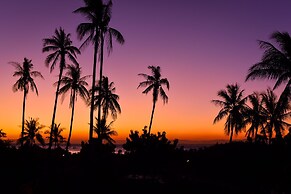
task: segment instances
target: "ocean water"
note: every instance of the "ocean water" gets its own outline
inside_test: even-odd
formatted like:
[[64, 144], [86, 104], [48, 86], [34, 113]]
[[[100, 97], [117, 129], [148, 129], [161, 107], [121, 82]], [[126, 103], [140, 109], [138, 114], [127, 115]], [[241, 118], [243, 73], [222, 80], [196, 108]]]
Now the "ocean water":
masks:
[[[216, 141], [214, 142], [201, 142], [193, 143], [187, 142], [179, 144], [178, 145], [177, 147], [179, 148], [183, 147], [185, 150], [196, 149], [204, 148], [218, 143], [224, 143], [224, 141]], [[73, 154], [75, 153], [79, 153], [81, 148], [81, 145], [77, 144], [69, 147], [69, 152]], [[125, 151], [122, 147], [123, 144], [116, 144], [115, 154], [116, 153], [118, 153], [120, 149], [121, 153], [122, 153], [126, 152]]]
[[[183, 149], [187, 150], [194, 149], [198, 149], [221, 143], [224, 143], [228, 141], [224, 140], [219, 140], [201, 141], [194, 141], [182, 140], [178, 142], [177, 148], [179, 148], [183, 147]], [[69, 148], [69, 152], [73, 154], [75, 153], [79, 153], [81, 149], [81, 144], [72, 144]], [[125, 151], [122, 147], [122, 146], [124, 143], [124, 141], [120, 141], [115, 144], [116, 146], [115, 153], [117, 153], [121, 151], [121, 153], [124, 153]], [[11, 144], [17, 148], [19, 146], [17, 145]], [[65, 149], [65, 145], [60, 146], [64, 149]]]

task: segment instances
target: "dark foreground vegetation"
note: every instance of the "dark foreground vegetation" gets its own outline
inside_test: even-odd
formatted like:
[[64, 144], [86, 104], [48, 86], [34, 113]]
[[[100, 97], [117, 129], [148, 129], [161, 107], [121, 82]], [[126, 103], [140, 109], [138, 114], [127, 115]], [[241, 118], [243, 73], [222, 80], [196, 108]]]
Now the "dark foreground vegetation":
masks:
[[[167, 141], [163, 144], [158, 145], [153, 143], [122, 154], [111, 153], [105, 145], [99, 146], [91, 144], [84, 144], [80, 153], [74, 154], [67, 154], [63, 149], [43, 149], [39, 147], [17, 149], [13, 147], [2, 145], [0, 151], [1, 180], [0, 178], [1, 193], [39, 193], [43, 194], [70, 193], [184, 193], [252, 193], [256, 194], [261, 193], [291, 193], [291, 147], [286, 144], [266, 144], [243, 142], [235, 142], [223, 144], [218, 144], [208, 147], [192, 150], [184, 149], [174, 142]], [[129, 145], [129, 141], [125, 144]]]

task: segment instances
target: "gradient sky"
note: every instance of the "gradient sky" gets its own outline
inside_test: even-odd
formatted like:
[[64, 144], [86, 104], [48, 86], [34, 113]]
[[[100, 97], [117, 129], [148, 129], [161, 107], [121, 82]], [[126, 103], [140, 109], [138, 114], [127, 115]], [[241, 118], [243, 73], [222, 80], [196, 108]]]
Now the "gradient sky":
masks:
[[[167, 77], [170, 83], [170, 89], [167, 93], [170, 101], [165, 105], [159, 100], [156, 109], [153, 125], [152, 132], [166, 131], [169, 139], [190, 140], [229, 139], [224, 134], [223, 128], [224, 120], [217, 124], [213, 125], [213, 120], [220, 108], [211, 103], [211, 99], [217, 99], [217, 90], [224, 89], [227, 84], [238, 82], [245, 91], [246, 95], [256, 91], [263, 91], [269, 86], [273, 86], [274, 81], [255, 81], [243, 82], [249, 67], [260, 60], [263, 51], [258, 46], [257, 39], [269, 41], [270, 34], [275, 31], [284, 31], [291, 32], [290, 17], [291, 1], [251, 0], [162, 0], [113, 0], [112, 17], [110, 25], [120, 31], [126, 40], [124, 45], [113, 44], [113, 51], [109, 57], [105, 56], [104, 67], [104, 74], [115, 83], [117, 93], [120, 97], [122, 112], [112, 126], [119, 134], [113, 139], [125, 139], [128, 135], [130, 130], [140, 130], [149, 123], [152, 104], [152, 96], [142, 94], [142, 89], [136, 89], [142, 79], [137, 73], [150, 73], [147, 68], [150, 65], [159, 65], [162, 70], [162, 76]], [[13, 77], [14, 67], [8, 64], [9, 61], [22, 62], [24, 57], [31, 59], [35, 70], [40, 71], [45, 79], [34, 79], [40, 92], [38, 97], [35, 93], [29, 92], [26, 109], [26, 120], [30, 117], [39, 118], [39, 123], [49, 126], [52, 118], [55, 89], [52, 84], [57, 81], [58, 67], [50, 75], [49, 70], [43, 63], [47, 54], [42, 53], [42, 39], [52, 36], [56, 28], [63, 27], [67, 33], [71, 33], [71, 37], [74, 45], [78, 47], [83, 43], [77, 39], [76, 28], [78, 24], [85, 21], [82, 15], [71, 13], [76, 9], [84, 5], [82, 0], [28, 0], [24, 1], [16, 0], [5, 0], [0, 2], [0, 86], [1, 90], [0, 101], [0, 128], [4, 130], [10, 139], [18, 138], [21, 130], [22, 102], [23, 92], [12, 92], [12, 86], [18, 78]], [[82, 140], [87, 141], [89, 128], [89, 109], [82, 100], [78, 99], [76, 106], [72, 140], [78, 143]], [[59, 101], [56, 118], [56, 122], [66, 129], [63, 135], [67, 137], [70, 119], [69, 95], [63, 102]], [[93, 53], [93, 48], [90, 46], [83, 50], [78, 60], [82, 67], [83, 75], [92, 75]], [[91, 87], [91, 78], [88, 82]]]

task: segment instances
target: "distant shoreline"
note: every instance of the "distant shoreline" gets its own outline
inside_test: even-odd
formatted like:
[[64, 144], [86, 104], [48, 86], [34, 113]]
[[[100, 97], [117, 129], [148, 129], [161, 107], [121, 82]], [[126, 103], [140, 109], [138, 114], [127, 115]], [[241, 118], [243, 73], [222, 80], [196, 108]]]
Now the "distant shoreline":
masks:
[[[198, 140], [200, 141], [194, 140], [196, 141], [190, 140], [179, 140], [177, 147], [178, 148], [182, 148], [188, 150], [192, 149], [196, 149], [208, 147], [217, 144], [223, 144], [228, 142], [228, 140]], [[72, 153], [79, 153], [79, 152], [81, 148], [81, 144], [73, 144], [69, 147], [69, 151]], [[116, 146], [115, 151], [117, 154], [120, 149], [123, 154], [125, 151], [122, 147], [122, 145], [126, 142], [122, 140], [118, 140], [120, 141], [116, 141]]]
[[[189, 150], [194, 149], [192, 150], [208, 147], [217, 144], [223, 144], [228, 142], [228, 140], [224, 140], [218, 139], [216, 140], [178, 140], [178, 142], [177, 149], [182, 148], [186, 150]], [[69, 152], [73, 154], [78, 153], [80, 152], [81, 148], [81, 142], [79, 143], [73, 143], [69, 148]], [[121, 153], [124, 153], [125, 151], [122, 147], [122, 145], [127, 141], [123, 140], [116, 140], [115, 146], [116, 144], [115, 153], [118, 153], [121, 149]], [[14, 140], [11, 145], [12, 145], [18, 147], [16, 145]], [[64, 149], [66, 144], [64, 144], [60, 146]], [[242, 140], [238, 140], [236, 141], [240, 141]]]
[[[185, 148], [198, 147], [208, 146], [217, 144], [226, 143], [228, 142], [228, 140], [218, 139], [216, 140], [178, 140], [178, 144], [177, 147], [179, 147], [184, 146]], [[122, 145], [127, 141], [125, 140], [116, 140], [116, 144], [115, 142], [116, 147], [122, 147]], [[70, 148], [75, 147], [80, 147], [81, 145], [81, 140], [80, 143], [72, 143], [70, 147]], [[10, 140], [12, 141], [11, 145], [18, 147], [15, 142], [17, 142], [14, 140]], [[60, 147], [65, 147], [66, 144], [65, 143]], [[235, 140], [238, 141], [243, 141], [241, 140]], [[173, 141], [172, 139], [171, 141]]]

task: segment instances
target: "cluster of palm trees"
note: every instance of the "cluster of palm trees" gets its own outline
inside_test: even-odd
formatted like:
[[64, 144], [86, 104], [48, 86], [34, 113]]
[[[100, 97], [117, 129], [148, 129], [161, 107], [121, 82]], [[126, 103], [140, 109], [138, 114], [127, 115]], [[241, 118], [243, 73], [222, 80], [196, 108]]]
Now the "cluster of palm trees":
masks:
[[[233, 134], [237, 134], [245, 130], [248, 139], [267, 143], [282, 142], [283, 140], [284, 134], [291, 126], [288, 122], [288, 119], [290, 119], [291, 113], [290, 99], [291, 95], [290, 91], [291, 77], [291, 36], [286, 32], [282, 32], [276, 31], [271, 34], [271, 39], [275, 41], [278, 45], [278, 48], [270, 42], [259, 40], [260, 48], [264, 49], [264, 52], [261, 61], [251, 66], [246, 77], [245, 81], [259, 79], [268, 79], [277, 80], [273, 88], [267, 88], [266, 91], [260, 92], [254, 92], [250, 95], [244, 96], [244, 90], [237, 84], [228, 84], [225, 89], [219, 90], [217, 94], [221, 99], [219, 100], [211, 100], [214, 104], [219, 105], [221, 109], [213, 121], [215, 123], [226, 117], [225, 127], [224, 129], [226, 134], [230, 136], [230, 142], [232, 142]], [[274, 90], [278, 88], [281, 84], [286, 84], [282, 93], [278, 96], [276, 95]]]
[[[80, 14], [86, 18], [87, 22], [79, 24], [77, 27], [78, 38], [83, 42], [79, 48], [75, 47], [72, 42], [70, 33], [66, 33], [63, 28], [56, 28], [53, 36], [48, 38], [43, 38], [43, 47], [42, 52], [48, 54], [45, 60], [45, 65], [50, 68], [50, 73], [59, 65], [58, 81], [53, 84], [56, 88], [52, 120], [50, 127], [44, 134], [49, 134], [48, 150], [52, 148], [53, 142], [57, 146], [61, 143], [66, 142], [66, 152], [70, 145], [74, 118], [75, 104], [78, 95], [90, 106], [89, 139], [89, 143], [98, 140], [98, 142], [107, 142], [113, 145], [114, 141], [110, 136], [117, 135], [117, 132], [111, 129], [112, 122], [117, 119], [117, 114], [121, 114], [121, 108], [119, 104], [119, 97], [115, 92], [114, 82], [110, 82], [107, 76], [103, 76], [104, 50], [105, 43], [106, 43], [108, 54], [112, 53], [113, 43], [113, 38], [122, 45], [125, 41], [123, 35], [117, 30], [109, 26], [111, 18], [112, 1], [103, 2], [102, 0], [84, 0], [84, 6], [77, 9], [72, 12]], [[22, 64], [15, 62], [11, 62], [16, 68], [14, 75], [20, 77], [13, 87], [14, 91], [20, 90], [24, 92], [22, 119], [22, 130], [19, 142], [22, 147], [24, 143], [31, 146], [35, 144], [36, 140], [42, 145], [44, 145], [44, 140], [41, 135], [40, 131], [44, 126], [39, 124], [38, 119], [31, 118], [25, 122], [25, 105], [28, 91], [30, 89], [38, 94], [38, 90], [33, 78], [39, 77], [44, 78], [39, 71], [33, 71], [33, 65], [30, 59], [25, 58]], [[146, 94], [153, 90], [153, 107], [149, 127], [149, 135], [151, 129], [156, 103], [160, 95], [165, 103], [168, 103], [168, 98], [162, 86], [165, 85], [169, 90], [169, 81], [165, 78], [161, 78], [161, 70], [159, 66], [149, 66], [152, 75], [142, 74], [137, 74], [144, 77], [145, 81], [141, 82], [138, 87], [146, 87], [146, 89], [142, 92]], [[72, 108], [69, 133], [67, 141], [61, 134], [63, 130], [55, 121], [59, 96], [63, 94], [63, 100], [67, 93], [70, 93], [70, 108]], [[80, 65], [76, 57], [81, 54], [81, 50], [90, 44], [94, 45], [93, 67], [92, 76], [83, 76]], [[100, 61], [99, 80], [96, 81], [97, 61]], [[87, 89], [88, 85], [86, 79], [92, 77], [92, 86], [90, 90]], [[108, 115], [111, 115], [113, 121], [107, 124]], [[94, 117], [94, 110], [98, 109], [98, 116]], [[95, 130], [97, 138], [92, 137]], [[94, 127], [94, 118], [97, 124]]]
[[[58, 81], [54, 84], [56, 87], [55, 99], [53, 111], [52, 120], [50, 127], [48, 148], [51, 149], [53, 143], [54, 133], [58, 132], [54, 129], [58, 126], [55, 122], [57, 109], [58, 99], [61, 94], [65, 95], [66, 93], [70, 92], [70, 107], [72, 110], [69, 134], [66, 149], [70, 145], [75, 107], [74, 105], [78, 95], [87, 102], [90, 102], [90, 123], [89, 142], [93, 137], [94, 110], [98, 108], [98, 123], [101, 123], [101, 106], [103, 109], [103, 117], [105, 120], [110, 109], [116, 120], [116, 112], [120, 113], [121, 109], [118, 103], [118, 95], [114, 94], [116, 88], [112, 88], [113, 82], [109, 83], [108, 78], [102, 75], [103, 67], [104, 44], [107, 43], [108, 52], [112, 51], [113, 38], [116, 38], [117, 42], [124, 44], [124, 39], [121, 33], [115, 29], [108, 26], [111, 18], [112, 1], [105, 3], [101, 0], [84, 0], [85, 6], [75, 10], [73, 13], [80, 13], [89, 21], [85, 23], [78, 24], [77, 31], [80, 40], [85, 39], [80, 48], [73, 46], [70, 33], [66, 33], [62, 27], [55, 29], [55, 33], [52, 37], [43, 39], [43, 47], [42, 51], [49, 53], [45, 60], [46, 67], [50, 67], [50, 73], [55, 69], [56, 65], [59, 65], [59, 70]], [[25, 135], [25, 105], [27, 94], [30, 88], [38, 94], [37, 88], [33, 78], [38, 77], [42, 77], [41, 73], [37, 71], [32, 71], [33, 66], [30, 59], [25, 58], [23, 64], [15, 62], [10, 62], [16, 66], [15, 76], [20, 76], [20, 78], [13, 86], [14, 91], [20, 90], [24, 91], [22, 121], [22, 129], [20, 141], [22, 147]], [[88, 84], [85, 80], [90, 76], [81, 76], [81, 67], [77, 60], [77, 55], [81, 54], [80, 50], [90, 43], [94, 44], [94, 59], [93, 66], [92, 87], [90, 91], [87, 88]], [[98, 84], [96, 88], [96, 73], [97, 59], [100, 63], [100, 78]], [[37, 122], [37, 118], [26, 122]], [[101, 104], [102, 100], [106, 98], [105, 103]], [[110, 99], [114, 99], [113, 106], [111, 103]], [[100, 91], [106, 87], [106, 92]], [[101, 126], [97, 124], [95, 126]], [[66, 72], [64, 77], [65, 70]]]
[[[112, 47], [113, 38], [115, 38], [118, 43], [123, 44], [125, 40], [122, 34], [117, 30], [109, 26], [111, 18], [112, 8], [112, 1], [110, 0], [106, 3], [101, 0], [84, 0], [85, 6], [79, 8], [74, 11], [74, 13], [78, 13], [84, 16], [89, 22], [79, 24], [77, 28], [77, 32], [80, 40], [85, 39], [83, 43], [80, 48], [83, 48], [91, 43], [94, 45], [94, 55], [93, 66], [91, 95], [91, 99], [95, 98], [95, 92], [99, 93], [96, 87], [96, 71], [98, 52], [99, 54], [100, 67], [99, 72], [99, 88], [102, 88], [103, 69], [103, 65], [104, 59], [103, 60], [104, 50], [104, 45], [106, 40], [107, 46], [109, 54], [112, 50], [113, 46]], [[94, 115], [95, 105], [93, 100], [90, 100], [90, 118], [89, 139], [89, 143], [93, 138], [93, 129]], [[101, 121], [101, 105], [99, 102], [98, 107], [98, 115], [97, 119], [99, 124]], [[98, 138], [100, 135], [98, 133]]]
[[[21, 137], [16, 142], [23, 145], [27, 148], [29, 148], [40, 145], [45, 146], [45, 140], [42, 133], [44, 132], [42, 131], [45, 127], [45, 125], [40, 124], [39, 119], [40, 118], [30, 118], [27, 120], [25, 120], [23, 133], [21, 133]], [[59, 148], [62, 144], [66, 142], [65, 138], [61, 135], [64, 129], [59, 126], [62, 124], [55, 124], [53, 129], [52, 141], [53, 143], [55, 148]], [[44, 134], [47, 134], [46, 138], [50, 139], [50, 130], [46, 130], [45, 129]]]

